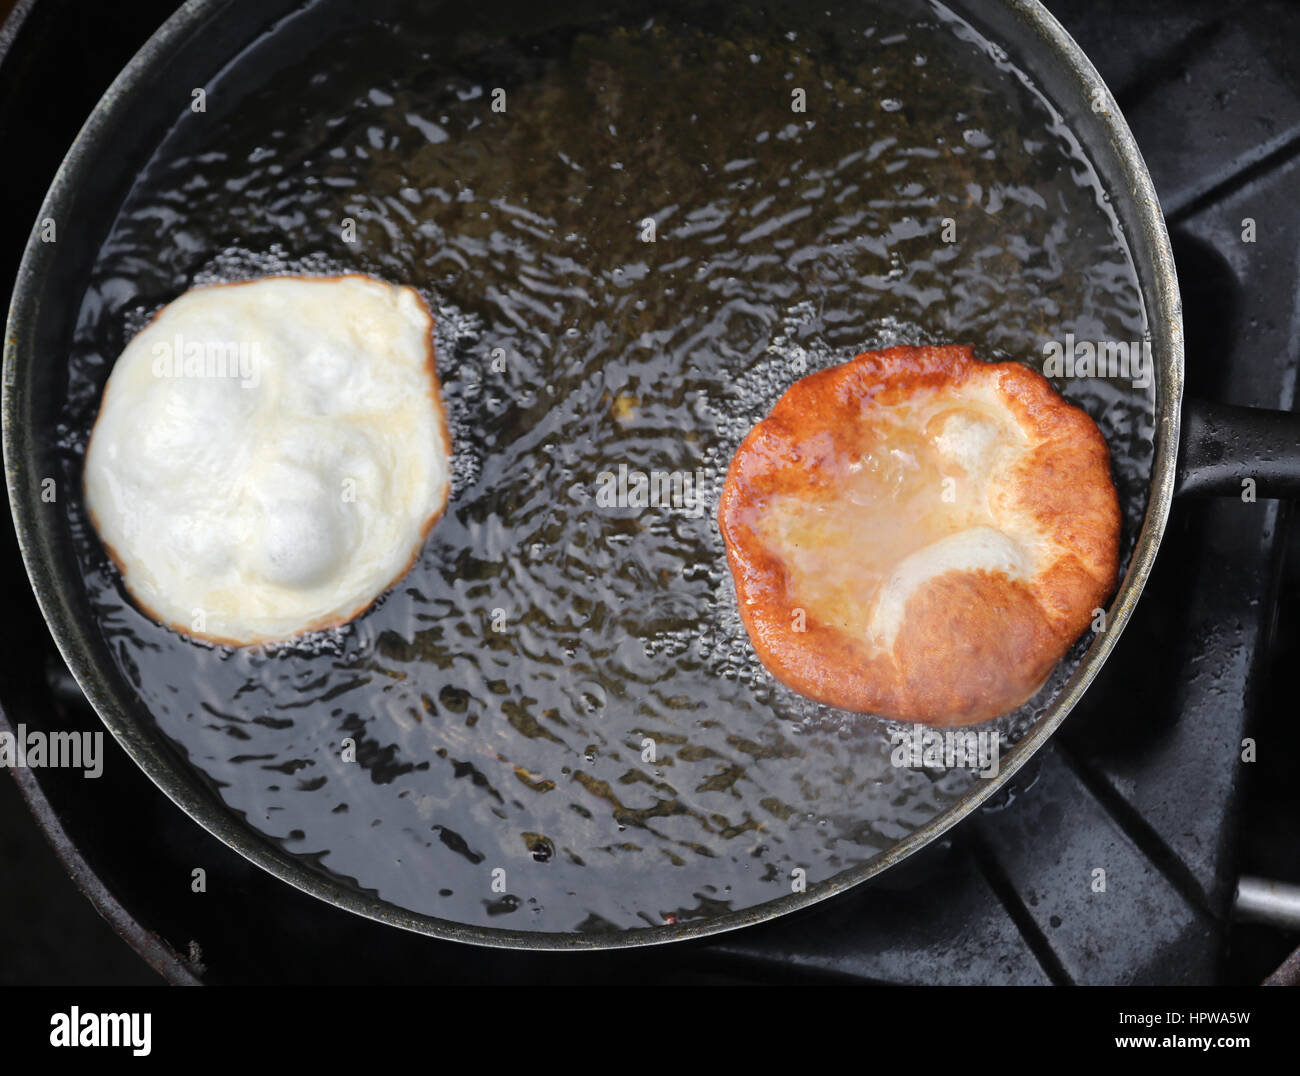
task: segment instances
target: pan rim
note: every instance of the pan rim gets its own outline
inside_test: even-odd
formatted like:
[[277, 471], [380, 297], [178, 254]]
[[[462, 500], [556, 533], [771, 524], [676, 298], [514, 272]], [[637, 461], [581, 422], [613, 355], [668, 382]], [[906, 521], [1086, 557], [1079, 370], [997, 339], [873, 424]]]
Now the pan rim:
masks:
[[[371, 920], [431, 937], [492, 948], [561, 952], [630, 949], [720, 935], [807, 909], [868, 881], [936, 840], [1002, 789], [1054, 733], [1090, 685], [1128, 623], [1150, 573], [1166, 527], [1173, 495], [1183, 390], [1183, 333], [1180, 297], [1168, 233], [1151, 177], [1126, 121], [1114, 104], [1098, 114], [1133, 206], [1138, 234], [1127, 237], [1130, 244], [1143, 244], [1152, 261], [1152, 287], [1142, 291], [1150, 327], [1164, 324], [1169, 336], [1157, 383], [1155, 445], [1147, 509], [1129, 565], [1111, 606], [1109, 627], [1098, 634], [1046, 712], [1002, 760], [1000, 774], [873, 859], [794, 893], [713, 918], [606, 933], [536, 932], [473, 926], [410, 911], [326, 879], [244, 823], [139, 727], [117, 697], [125, 691], [120, 676], [109, 676], [91, 659], [87, 627], [80, 624], [58, 584], [59, 572], [41, 540], [35, 497], [25, 476], [23, 452], [30, 434], [20, 416], [26, 400], [16, 380], [24, 327], [35, 323], [44, 268], [54, 256], [53, 244], [39, 243], [35, 226], [19, 268], [5, 332], [2, 399], [4, 468], [10, 506], [22, 558], [44, 619], [65, 662], [104, 725], [155, 786], [204, 830], [268, 873], [315, 898]], [[187, 0], [138, 51], [97, 103], [57, 170], [37, 217], [37, 223], [67, 201], [79, 174], [89, 167], [107, 139], [109, 119], [140, 91], [152, 67], [231, 4], [231, 0]], [[982, 0], [1004, 8], [1036, 36], [1047, 57], [1064, 64], [1080, 97], [1106, 84], [1079, 46], [1038, 0]]]

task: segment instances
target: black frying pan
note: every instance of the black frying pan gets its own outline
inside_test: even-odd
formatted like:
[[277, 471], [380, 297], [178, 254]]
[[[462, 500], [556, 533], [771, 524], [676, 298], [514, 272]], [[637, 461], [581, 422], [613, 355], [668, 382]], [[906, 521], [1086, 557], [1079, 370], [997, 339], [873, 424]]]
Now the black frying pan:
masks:
[[[508, 593], [518, 580], [546, 581], [545, 548], [537, 565], [504, 582], [491, 574], [512, 552], [473, 558], [493, 520], [513, 519], [522, 505], [562, 500], [563, 488], [512, 486], [540, 458], [511, 453], [562, 408], [530, 381], [529, 350], [541, 340], [597, 386], [573, 415], [600, 414], [605, 425], [561, 429], [575, 443], [602, 436], [611, 416], [624, 441], [663, 450], [653, 431], [654, 400], [619, 372], [627, 350], [642, 345], [683, 363], [702, 362], [664, 331], [682, 313], [666, 289], [609, 282], [604, 298], [617, 307], [627, 347], [594, 356], [564, 351], [564, 324], [545, 325], [552, 307], [482, 300], [457, 288], [456, 265], [439, 261], [477, 227], [470, 218], [404, 216], [396, 209], [406, 185], [455, 195], [455, 172], [440, 174], [449, 159], [465, 174], [475, 123], [456, 128], [477, 76], [506, 82], [517, 116], [525, 117], [498, 147], [503, 156], [481, 176], [505, 172], [563, 132], [568, 92], [607, 106], [611, 84], [625, 88], [619, 164], [637, 172], [627, 189], [614, 177], [584, 187], [589, 205], [599, 206], [603, 186], [618, 194], [644, 187], [647, 206], [668, 210], [655, 185], [690, 194], [680, 171], [727, 126], [743, 128], [743, 101], [715, 120], [714, 132], [693, 138], [638, 124], [637, 85], [670, 99], [711, 63], [722, 64], [718, 100], [750, 45], [784, 17], [829, 57], [808, 84], [851, 95], [851, 80], [835, 88], [835, 63], [852, 69], [862, 10], [847, 4], [822, 16], [778, 12], [751, 18], [685, 3], [664, 25], [729, 26], [733, 48], [716, 57], [697, 35], [659, 54], [637, 6], [570, 5], [561, 12], [456, 12], [450, 4], [386, 4], [383, 18], [298, 12], [297, 3], [275, 0], [253, 7], [228, 0], [192, 0], [145, 45], [89, 119], [50, 189], [16, 284], [4, 350], [4, 452], [12, 509], [32, 584], [65, 660], [110, 730], [164, 792], [209, 831], [282, 880], [347, 909], [400, 927], [480, 944], [563, 949], [649, 944], [724, 931], [797, 910], [878, 874], [942, 834], [1004, 786], [1073, 708], [1109, 654], [1138, 600], [1176, 493], [1240, 495], [1249, 479], [1257, 496], [1289, 496], [1300, 480], [1297, 426], [1290, 415], [1181, 403], [1183, 358], [1178, 291], [1164, 223], [1138, 148], [1088, 59], [1037, 3], [986, 2], [961, 5], [963, 20], [940, 19], [973, 65], [910, 78], [912, 93], [880, 102], [882, 131], [927, 121], [927, 103], [948, 95], [966, 125], [969, 155], [931, 167], [971, 169], [976, 201], [990, 190], [979, 155], [992, 128], [964, 90], [985, 75], [1011, 96], [1022, 71], [1045, 98], [1035, 136], [1050, 128], [1093, 166], [1130, 258], [1131, 287], [1143, 309], [1154, 361], [1154, 386], [1141, 392], [1089, 396], [1089, 386], [1063, 385], [1107, 427], [1128, 520], [1126, 567], [1101, 631], [1080, 643], [1034, 706], [996, 726], [1005, 750], [996, 777], [948, 784], [943, 775], [900, 775], [882, 799], [908, 802], [902, 816], [893, 816], [859, 784], [852, 766], [872, 767], [888, 756], [884, 727], [804, 707], [761, 682], [735, 651], [736, 627], [725, 618], [725, 587], [705, 571], [698, 596], [719, 622], [672, 622], [672, 558], [613, 593], [661, 661], [673, 643], [705, 635], [727, 676], [716, 681], [727, 728], [713, 729], [707, 700], [657, 683], [654, 663], [610, 650], [604, 658], [624, 671], [614, 693], [600, 668], [585, 669], [580, 630], [569, 660], [547, 649], [566, 602], [586, 601], [561, 574], [522, 614], [548, 673], [529, 686], [534, 695], [553, 689], [573, 713], [513, 689], [482, 671], [528, 647], [483, 635], [461, 651], [431, 612], [474, 632], [468, 616], [436, 588], [448, 579], [483, 578]], [[460, 438], [469, 447], [459, 476], [464, 518], [439, 526], [425, 559], [434, 563], [355, 625], [352, 635], [305, 656], [293, 650], [248, 658], [209, 650], [152, 631], [126, 603], [117, 600], [79, 509], [75, 474], [96, 395], [116, 349], [147, 312], [195, 282], [262, 271], [323, 271], [362, 259], [361, 268], [423, 286], [438, 308], [440, 361], [454, 406], [462, 407]], [[699, 422], [719, 447], [738, 440], [729, 419], [748, 419], [803, 364], [851, 356], [811, 353], [799, 343], [820, 318], [827, 347], [892, 342], [873, 324], [838, 335], [825, 325], [825, 305], [843, 294], [836, 253], [806, 263], [776, 247], [779, 275], [754, 277], [757, 298], [779, 288], [794, 322], [769, 328], [759, 345], [729, 327], [707, 338], [711, 359], [743, 387], [738, 398], [703, 394]], [[332, 162], [357, 157], [390, 162], [368, 176], [393, 182], [360, 214], [364, 253], [324, 239], [270, 252], [264, 224], [298, 236], [295, 206], [325, 212], [335, 206], [264, 191], [208, 205], [201, 188], [166, 182], [167, 169], [185, 178], [206, 171], [238, 194], [240, 180], [201, 154], [214, 146], [238, 146], [245, 160], [264, 152], [293, 173], [292, 153], [239, 142], [268, 113], [302, 143], [343, 151], [299, 171], [347, 183]], [[294, 80], [313, 65], [346, 79], [347, 64], [424, 65], [451, 118], [419, 114], [421, 177], [404, 174], [405, 149], [385, 144], [383, 121], [358, 120], [353, 142], [319, 121], [332, 81]], [[383, 823], [410, 816], [362, 817], [358, 808], [329, 829], [343, 850], [311, 846], [325, 801], [304, 800], [312, 784], [297, 769], [320, 761], [350, 732], [363, 746], [359, 781], [331, 769], [324, 787], [342, 782], [344, 803], [384, 804], [385, 789], [423, 798], [420, 839], [389, 843]], [[428, 703], [413, 717], [400, 690], [298, 715], [262, 712], [227, 689], [222, 670], [258, 684], [274, 706], [309, 690], [305, 673], [354, 661], [352, 669], [405, 683], [415, 676]], [[984, 357], [1021, 357], [1001, 331], [1023, 313], [1015, 288], [1034, 274], [994, 270], [968, 287], [949, 277], [948, 310], [991, 282], [1008, 291], [999, 302], [980, 298], [968, 322], [925, 321], [890, 330], [975, 340]], [[665, 533], [705, 542], [696, 524], [631, 517], [605, 519], [597, 533], [634, 544], [650, 532], [649, 557], [665, 553]], [[826, 782], [804, 792], [812, 800], [852, 791], [813, 823], [828, 825], [834, 839], [809, 840], [795, 810], [789, 771], [806, 765]], [[288, 760], [268, 749], [266, 766], [231, 760], [256, 757], [269, 727], [310, 738], [319, 732], [321, 755], [295, 741]], [[815, 180], [816, 164], [800, 151], [781, 159], [780, 136], [754, 168], [774, 159], [787, 175]], [[640, 765], [634, 757], [647, 729], [664, 744], [676, 769]], [[880, 273], [850, 281], [902, 302], [889, 256]], [[208, 694], [168, 706], [168, 690], [201, 671]], [[603, 251], [633, 265], [615, 228], [589, 250], [587, 268]], [[1054, 301], [1070, 307], [1070, 262], [1088, 262], [1069, 246]], [[585, 66], [556, 78], [547, 56], [581, 52]], [[409, 858], [397, 869], [368, 874], [368, 856]], [[709, 103], [692, 97], [676, 116], [684, 130]], [[634, 715], [604, 738], [598, 710]], [[425, 224], [428, 244], [403, 261], [403, 244]], [[744, 242], [775, 242], [779, 227], [740, 231]], [[1008, 178], [1007, 189], [1054, 183], [1048, 174]], [[665, 408], [674, 399], [673, 362], [649, 368], [667, 381]], [[892, 206], [899, 217], [937, 216], [936, 206]], [[683, 699], [702, 710], [677, 726], [671, 710]], [[508, 718], [509, 726], [468, 719], [477, 706]], [[484, 214], [503, 212], [527, 220], [520, 207], [486, 200]], [[237, 80], [219, 75], [257, 41]], [[491, 227], [482, 247], [464, 246], [467, 262], [492, 253]], [[529, 142], [526, 108], [549, 122]], [[466, 680], [457, 653], [485, 655]], [[621, 785], [600, 776], [620, 750]], [[382, 88], [366, 107], [403, 107]], [[438, 30], [421, 54], [413, 27]], [[804, 878], [792, 878], [804, 852], [816, 851]], [[42, 222], [55, 221], [58, 242], [42, 242]], [[205, 112], [193, 111], [195, 88], [206, 88]], [[551, 373], [563, 399], [568, 365]], [[46, 478], [69, 495], [43, 499]], [[708, 232], [708, 213], [680, 233]], [[460, 596], [476, 612], [491, 611], [471, 593]], [[801, 296], [822, 297], [822, 310], [798, 305]], [[276, 811], [301, 812], [294, 825], [277, 820]], [[573, 560], [600, 557], [599, 541]], [[506, 356], [502, 370], [473, 363]], [[595, 339], [594, 323], [583, 322], [582, 342]], [[490, 478], [518, 497], [495, 496]], [[471, 401], [500, 398], [499, 411]]]

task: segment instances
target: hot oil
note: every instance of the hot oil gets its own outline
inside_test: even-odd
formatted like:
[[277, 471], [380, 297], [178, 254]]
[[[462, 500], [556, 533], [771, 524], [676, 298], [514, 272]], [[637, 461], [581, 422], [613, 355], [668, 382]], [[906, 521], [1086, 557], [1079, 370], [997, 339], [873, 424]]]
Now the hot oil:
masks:
[[[247, 822], [323, 872], [410, 909], [469, 924], [553, 931], [614, 929], [708, 916], [789, 895], [796, 868], [813, 884], [885, 851], [976, 785], [970, 772], [894, 768], [888, 722], [828, 710], [779, 687], [756, 660], [740, 623], [713, 508], [734, 448], [795, 378], [868, 349], [903, 343], [970, 343], [981, 358], [1037, 363], [1048, 338], [1139, 340], [1145, 327], [1135, 277], [1096, 176], [1063, 124], [981, 41], [927, 4], [890, 2], [817, 18], [743, 9], [507, 31], [469, 12], [368, 23], [322, 2], [305, 17], [347, 32], [314, 48], [250, 49], [209, 90], [209, 114], [184, 114], [138, 184], [105, 243], [79, 319], [62, 441], [74, 483], [104, 378], [126, 341], [157, 308], [192, 285], [277, 272], [363, 271], [419, 288], [435, 309], [437, 355], [455, 440], [453, 501], [412, 572], [368, 613], [345, 628], [270, 650], [199, 646], [154, 624], [132, 607], [76, 504], [69, 509], [100, 624], [142, 707]], [[1151, 391], [1099, 380], [1059, 384], [1098, 421], [1111, 447], [1125, 514], [1125, 559], [1141, 522], [1151, 455]], [[701, 475], [708, 505], [601, 506], [601, 474], [626, 470]], [[1009, 744], [1043, 711], [1072, 666], [1068, 660], [1037, 699], [997, 725]], [[301, 18], [275, 32], [303, 34]]]

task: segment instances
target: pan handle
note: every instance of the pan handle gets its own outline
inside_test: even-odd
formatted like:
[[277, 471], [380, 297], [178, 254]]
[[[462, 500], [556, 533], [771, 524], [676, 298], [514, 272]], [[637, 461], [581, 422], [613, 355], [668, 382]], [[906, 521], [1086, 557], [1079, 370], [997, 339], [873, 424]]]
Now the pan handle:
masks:
[[[1182, 419], [1183, 432], [1176, 472], [1175, 494], [1179, 496], [1241, 496], [1246, 489], [1263, 498], [1291, 498], [1300, 495], [1300, 414], [1193, 400], [1185, 401]], [[1253, 480], [1253, 490], [1245, 480]]]

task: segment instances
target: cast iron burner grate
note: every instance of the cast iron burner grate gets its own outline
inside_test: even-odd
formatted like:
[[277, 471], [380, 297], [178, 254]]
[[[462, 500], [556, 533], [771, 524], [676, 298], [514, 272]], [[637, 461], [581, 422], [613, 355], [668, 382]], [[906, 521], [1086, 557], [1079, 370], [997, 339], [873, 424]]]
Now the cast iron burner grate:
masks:
[[[1176, 503], [1164, 547], [1136, 615], [1098, 681], [1058, 735], [1001, 800], [880, 880], [801, 915], [717, 939], [649, 952], [565, 955], [485, 951], [417, 937], [359, 919], [291, 890], [216, 842], [169, 803], [109, 740], [105, 777], [93, 782], [57, 771], [20, 774], [27, 797], [81, 884], [136, 949], [171, 981], [237, 982], [494, 981], [860, 981], [918, 983], [1163, 983], [1258, 982], [1283, 959], [1289, 940], [1271, 929], [1233, 925], [1229, 906], [1242, 871], [1300, 883], [1300, 848], [1293, 828], [1300, 788], [1284, 774], [1300, 743], [1289, 712], [1291, 670], [1279, 645], [1300, 635], [1300, 542], [1286, 557], [1288, 508], [1273, 501]], [[1300, 183], [1300, 9], [1286, 3], [1222, 3], [1218, 0], [1054, 0], [1048, 4], [1097, 64], [1135, 130], [1170, 222], [1185, 305], [1189, 396], [1288, 410], [1293, 406], [1298, 355], [1300, 217], [1293, 210]], [[0, 128], [27, 159], [4, 222], [5, 292], [49, 176], [94, 99], [172, 5], [157, 2], [128, 5], [130, 12], [60, 0], [26, 0], [26, 17], [0, 70]], [[57, 660], [32, 600], [10, 532], [0, 566], [5, 591], [3, 701], [12, 725], [89, 729], [102, 727]], [[190, 870], [199, 863], [208, 871], [208, 893], [190, 893]], [[1251, 735], [1261, 746], [1255, 767], [1240, 762], [1241, 741]], [[1242, 241], [1246, 217], [1255, 220], [1255, 243]], [[1104, 894], [1090, 884], [1098, 867], [1107, 874]]]

